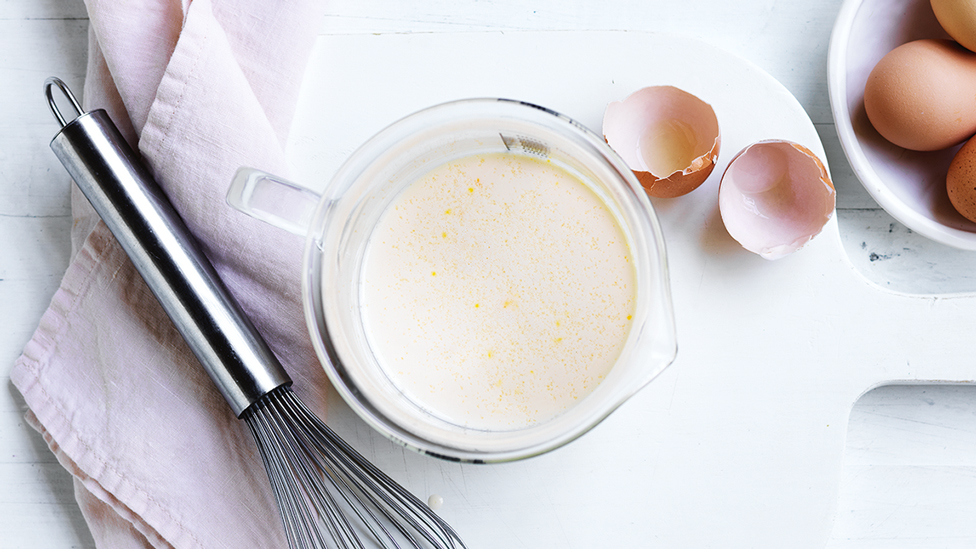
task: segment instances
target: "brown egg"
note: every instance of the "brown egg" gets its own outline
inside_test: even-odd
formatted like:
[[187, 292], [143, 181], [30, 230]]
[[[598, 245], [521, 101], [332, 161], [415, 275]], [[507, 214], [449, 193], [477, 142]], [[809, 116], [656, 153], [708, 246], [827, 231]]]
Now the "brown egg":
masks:
[[904, 44], [888, 53], [875, 67], [870, 74], [865, 88], [864, 103], [868, 118], [881, 135], [891, 142], [904, 148], [921, 151], [940, 150], [960, 143], [976, 133], [976, 54], [949, 40], [923, 39]]
[[972, 51], [976, 51], [976, 0], [931, 0], [930, 4], [937, 19], [945, 31], [954, 39], [963, 46]]
[[951, 163], [947, 174], [946, 185], [949, 198], [954, 208], [963, 216], [971, 221], [976, 222], [976, 139], [971, 139], [958, 151]]

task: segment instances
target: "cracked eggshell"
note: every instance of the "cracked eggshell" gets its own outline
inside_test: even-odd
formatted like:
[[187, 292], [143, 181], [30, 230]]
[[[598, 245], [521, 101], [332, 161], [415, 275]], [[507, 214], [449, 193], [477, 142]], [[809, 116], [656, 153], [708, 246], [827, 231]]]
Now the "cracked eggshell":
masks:
[[720, 132], [717, 118], [711, 106], [695, 96], [674, 86], [652, 86], [636, 91], [622, 101], [610, 103], [606, 109], [603, 122], [603, 133], [607, 142], [626, 162], [635, 173], [648, 195], [660, 198], [670, 198], [687, 194], [702, 184], [714, 168], [720, 150]]
[[722, 177], [719, 189], [719, 208], [722, 219], [730, 235], [746, 249], [768, 259], [778, 259], [799, 249], [821, 231], [834, 212], [836, 193], [827, 171], [821, 160], [807, 148], [789, 141], [769, 140], [755, 143], [744, 148], [730, 163]]

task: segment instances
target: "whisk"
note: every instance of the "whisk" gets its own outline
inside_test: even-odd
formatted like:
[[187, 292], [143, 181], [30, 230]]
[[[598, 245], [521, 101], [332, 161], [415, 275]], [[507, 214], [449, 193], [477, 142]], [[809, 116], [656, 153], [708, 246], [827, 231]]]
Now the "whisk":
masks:
[[[248, 424], [261, 455], [277, 501], [289, 545], [293, 549], [320, 548], [381, 548], [458, 549], [465, 547], [454, 530], [431, 509], [365, 459], [313, 414], [290, 388], [292, 382], [283, 367], [235, 301], [164, 194], [103, 109], [84, 112], [68, 87], [54, 76], [45, 82], [45, 92], [50, 108], [63, 129], [51, 140], [52, 149], [121, 245], [236, 415]], [[77, 115], [67, 122], [53, 98], [53, 88], [60, 88]]]

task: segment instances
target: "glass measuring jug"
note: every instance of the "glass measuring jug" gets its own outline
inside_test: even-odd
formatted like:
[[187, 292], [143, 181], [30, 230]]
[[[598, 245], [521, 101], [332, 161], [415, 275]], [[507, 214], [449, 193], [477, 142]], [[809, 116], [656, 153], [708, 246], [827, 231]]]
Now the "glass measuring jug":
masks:
[[[507, 461], [536, 455], [565, 444], [589, 430], [669, 365], [677, 352], [663, 236], [650, 202], [632, 172], [601, 138], [568, 117], [528, 103], [501, 99], [470, 99], [442, 104], [416, 113], [390, 125], [355, 151], [320, 195], [269, 174], [245, 168], [238, 172], [228, 194], [228, 202], [241, 211], [306, 238], [302, 279], [306, 322], [319, 359], [338, 393], [363, 420], [389, 438], [415, 450], [448, 459], [477, 462]], [[405, 389], [377, 351], [369, 323], [364, 317], [364, 264], [376, 226], [403, 192], [431, 169], [471, 155], [513, 155], [540, 160], [574, 176], [594, 194], [616, 220], [630, 251], [635, 278], [633, 313], [630, 325], [611, 369], [591, 391], [563, 411], [541, 420], [507, 427], [465, 424], [447, 417]]]

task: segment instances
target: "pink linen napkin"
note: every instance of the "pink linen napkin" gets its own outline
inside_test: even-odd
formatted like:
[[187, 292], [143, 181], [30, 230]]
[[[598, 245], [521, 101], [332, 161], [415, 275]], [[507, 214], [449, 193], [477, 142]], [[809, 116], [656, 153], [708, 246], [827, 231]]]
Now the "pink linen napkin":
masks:
[[[33, 337], [10, 373], [29, 406], [28, 418], [75, 480], [76, 496], [99, 547], [284, 547], [286, 542], [264, 469], [246, 425], [234, 416], [107, 229], [74, 188], [73, 257], [61, 285]], [[90, 32], [89, 64], [84, 96], [86, 109], [105, 108], [139, 151], [233, 293], [295, 379], [295, 389], [313, 409], [323, 410], [327, 382], [310, 346], [302, 317], [299, 278], [301, 240], [238, 214], [225, 204], [224, 195], [235, 169], [244, 164], [287, 176], [283, 149], [310, 49], [320, 22], [320, 2], [306, 0], [281, 3], [259, 0], [89, 0]]]

